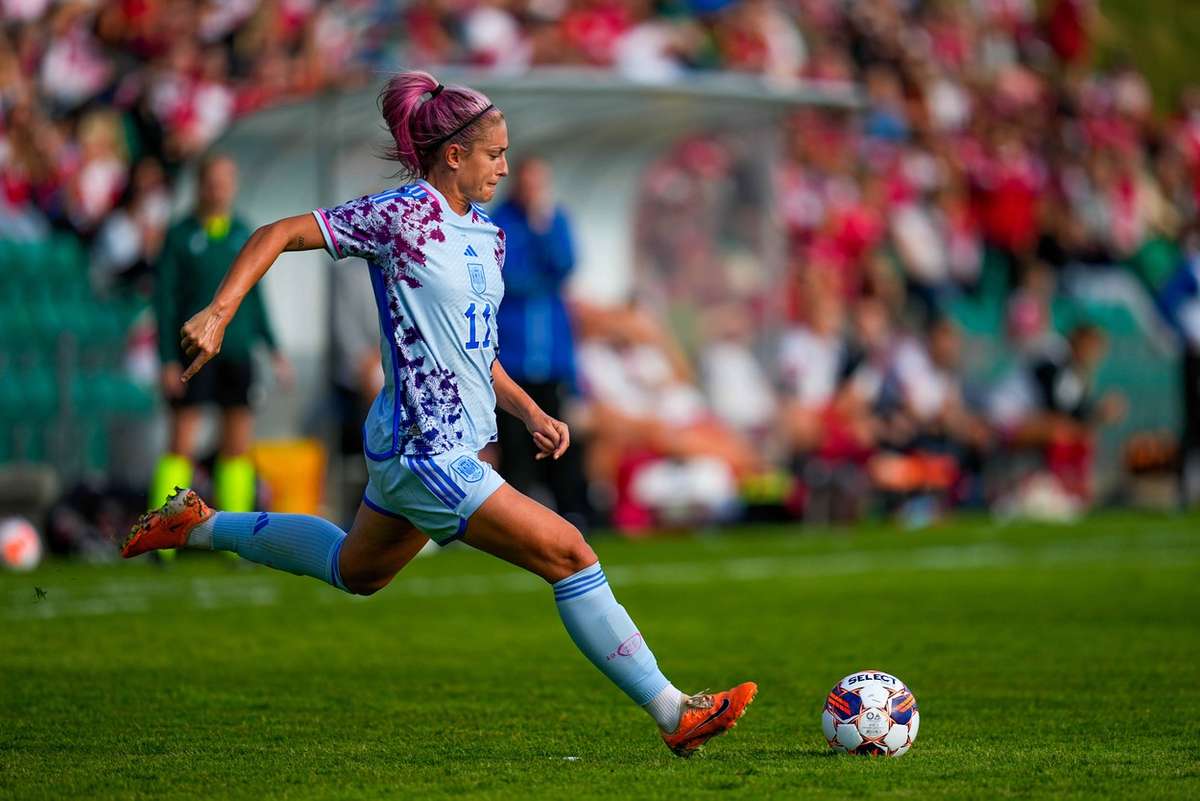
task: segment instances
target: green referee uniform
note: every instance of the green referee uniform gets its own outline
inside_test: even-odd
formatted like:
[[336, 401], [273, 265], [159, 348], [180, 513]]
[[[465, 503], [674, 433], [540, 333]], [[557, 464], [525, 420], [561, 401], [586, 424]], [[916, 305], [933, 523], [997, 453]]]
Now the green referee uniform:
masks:
[[[177, 222], [167, 233], [158, 265], [155, 299], [160, 357], [164, 365], [175, 361], [186, 369], [191, 360], [180, 349], [180, 329], [190, 318], [208, 304], [251, 232], [248, 226], [235, 217], [219, 217], [204, 221], [193, 214]], [[213, 404], [225, 409], [248, 407], [252, 373], [252, 352], [260, 343], [274, 353], [278, 347], [267, 316], [260, 289], [256, 286], [246, 295], [238, 311], [226, 328], [220, 353], [186, 384], [182, 395], [169, 401], [174, 409]], [[245, 511], [253, 508], [255, 479], [252, 464], [245, 455], [228, 457], [219, 455], [213, 477], [214, 493], [218, 506], [229, 511]], [[175, 486], [190, 486], [193, 475], [192, 454], [167, 453], [161, 458], [150, 489], [149, 506], [160, 505]]]
[[[158, 321], [160, 357], [163, 363], [177, 362], [186, 368], [190, 361], [180, 349], [180, 330], [184, 323], [209, 303], [236, 256], [249, 237], [250, 229], [236, 217], [207, 226], [193, 214], [177, 222], [167, 233], [158, 266], [155, 305]], [[224, 362], [238, 362], [249, 365], [253, 348], [260, 343], [275, 352], [276, 341], [267, 316], [259, 287], [255, 285], [246, 296], [240, 308], [226, 329], [220, 353], [193, 381], [202, 378], [207, 370]], [[200, 398], [192, 402], [213, 402], [216, 398]]]

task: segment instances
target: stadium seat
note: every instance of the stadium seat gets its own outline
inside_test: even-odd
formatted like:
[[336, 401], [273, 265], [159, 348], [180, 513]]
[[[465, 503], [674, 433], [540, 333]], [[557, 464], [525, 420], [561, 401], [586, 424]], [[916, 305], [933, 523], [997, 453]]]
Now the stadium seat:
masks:
[[27, 419], [21, 419], [10, 429], [11, 445], [11, 457], [14, 461], [31, 462], [40, 462], [45, 460], [49, 452], [47, 437], [47, 429], [44, 423]]
[[19, 249], [17, 243], [7, 240], [0, 240], [0, 298], [6, 298], [16, 295], [19, 291], [21, 271], [19, 263]]
[[994, 304], [990, 305], [983, 300], [959, 299], [951, 306], [950, 314], [968, 335], [991, 337], [1001, 334], [1003, 316], [1002, 307], [998, 307]]
[[19, 380], [23, 396], [23, 411], [25, 416], [38, 420], [47, 420], [57, 415], [59, 411], [58, 404], [59, 400], [56, 377], [52, 368], [38, 364], [24, 371]]
[[24, 415], [24, 395], [22, 391], [20, 376], [16, 369], [9, 367], [0, 368], [0, 430], [11, 430], [13, 424]]

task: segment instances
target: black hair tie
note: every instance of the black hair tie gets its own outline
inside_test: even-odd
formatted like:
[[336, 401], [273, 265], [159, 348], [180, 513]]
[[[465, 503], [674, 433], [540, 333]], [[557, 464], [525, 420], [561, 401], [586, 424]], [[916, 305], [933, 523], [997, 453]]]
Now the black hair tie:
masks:
[[432, 91], [431, 89], [429, 100], [436, 98], [445, 88], [443, 84], [438, 83], [436, 87]]

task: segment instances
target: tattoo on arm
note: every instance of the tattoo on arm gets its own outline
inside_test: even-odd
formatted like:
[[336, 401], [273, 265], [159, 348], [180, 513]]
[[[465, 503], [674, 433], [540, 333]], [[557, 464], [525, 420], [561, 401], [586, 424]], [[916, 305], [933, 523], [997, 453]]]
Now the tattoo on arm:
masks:
[[289, 242], [288, 247], [289, 250], [303, 250], [305, 245], [305, 240], [303, 235], [298, 235]]

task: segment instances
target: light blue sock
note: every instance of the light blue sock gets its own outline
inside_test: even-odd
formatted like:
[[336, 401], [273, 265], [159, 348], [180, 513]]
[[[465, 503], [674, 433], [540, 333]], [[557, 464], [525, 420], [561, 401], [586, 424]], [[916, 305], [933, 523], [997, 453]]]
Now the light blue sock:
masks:
[[315, 577], [347, 592], [340, 575], [338, 561], [346, 533], [333, 523], [315, 516], [295, 514], [218, 512], [213, 517], [211, 546], [216, 550], [232, 551], [251, 561], [298, 575]]
[[667, 732], [673, 730], [678, 720], [678, 701], [682, 697], [659, 669], [653, 654], [624, 608], [617, 603], [599, 562], [553, 584], [557, 607], [567, 632], [586, 657], [637, 704], [644, 707]]

